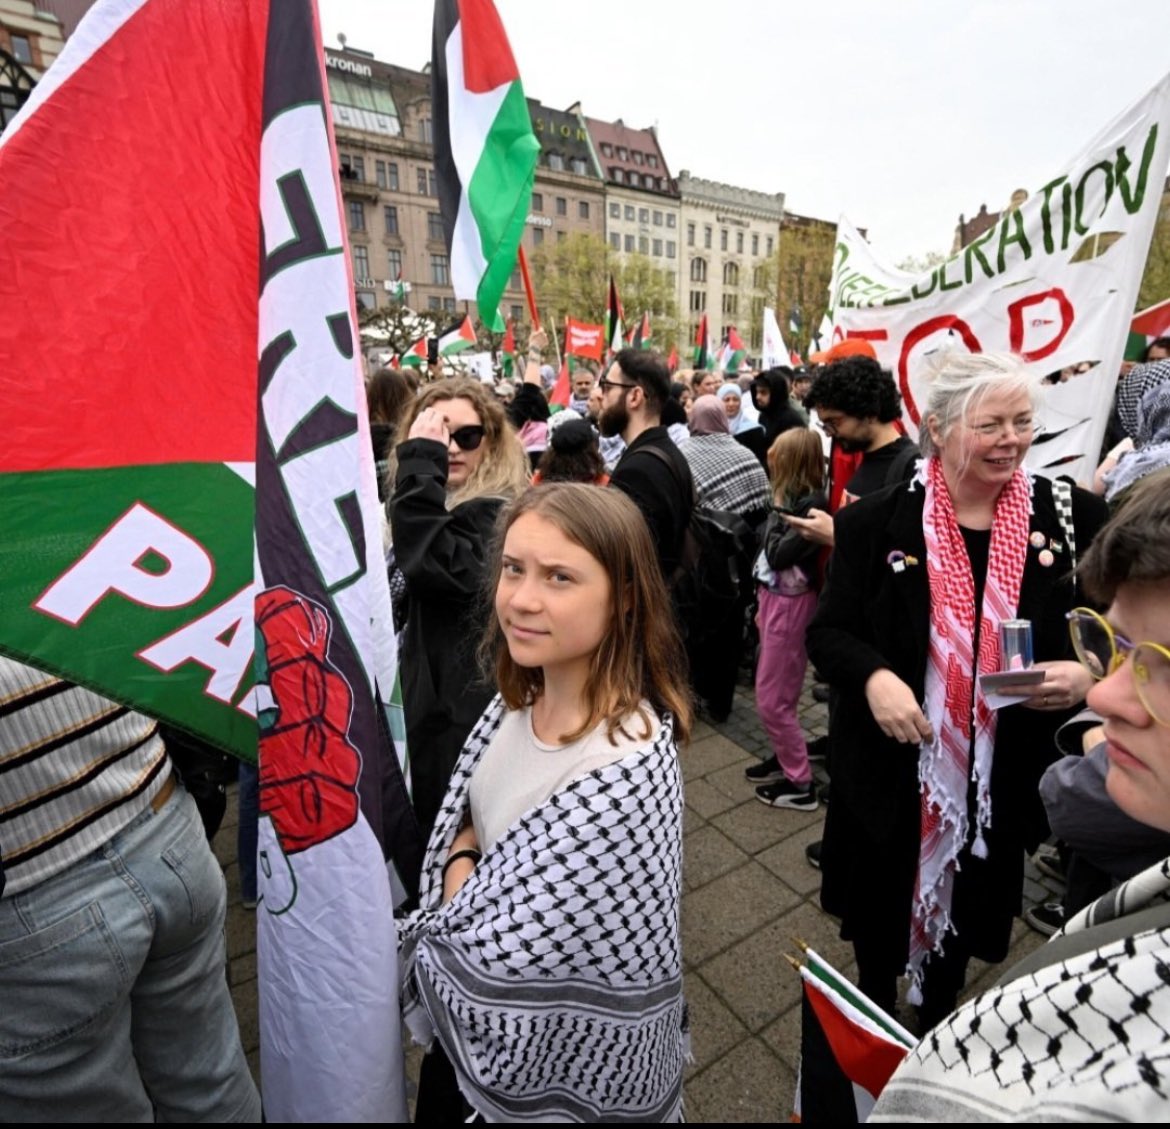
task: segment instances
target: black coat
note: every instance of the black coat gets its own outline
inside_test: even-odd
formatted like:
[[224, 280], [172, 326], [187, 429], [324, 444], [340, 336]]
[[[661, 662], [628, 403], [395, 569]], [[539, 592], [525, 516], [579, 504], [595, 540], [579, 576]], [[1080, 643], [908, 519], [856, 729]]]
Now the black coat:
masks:
[[[839, 511], [827, 585], [807, 636], [810, 660], [838, 692], [831, 722], [833, 797], [825, 832], [822, 899], [826, 909], [843, 918], [843, 936], [854, 936], [862, 929], [893, 929], [906, 941], [919, 841], [918, 747], [887, 738], [874, 721], [863, 692], [868, 677], [880, 668], [891, 668], [923, 701], [928, 658], [930, 601], [923, 522], [924, 490], [899, 484], [865, 497]], [[1054, 731], [1070, 715], [1011, 707], [999, 712], [991, 780], [992, 825], [988, 835], [989, 861], [960, 871], [960, 884], [982, 871], [988, 888], [966, 938], [983, 959], [1003, 959], [1013, 914], [1019, 913], [1024, 849], [1033, 849], [1048, 833], [1038, 789], [1040, 776], [1057, 755]], [[1036, 477], [1030, 529], [1061, 546], [1051, 567], [1040, 564], [1040, 548], [1029, 544], [1019, 598], [1018, 617], [1032, 620], [1036, 661], [1074, 658], [1064, 613], [1083, 601], [1067, 576], [1069, 556], [1047, 479]], [[1108, 514], [1101, 500], [1082, 490], [1073, 490], [1077, 552], [1082, 554]], [[886, 558], [895, 549], [919, 562], [896, 573]]]
[[474, 653], [490, 612], [485, 596], [494, 525], [504, 498], [484, 497], [469, 500], [449, 512], [446, 508], [447, 451], [442, 444], [425, 438], [405, 441], [397, 448], [398, 468], [390, 512], [397, 564], [406, 578], [410, 606], [403, 637], [400, 665], [414, 805], [425, 835], [429, 834], [463, 743], [495, 692], [495, 687], [479, 675]]

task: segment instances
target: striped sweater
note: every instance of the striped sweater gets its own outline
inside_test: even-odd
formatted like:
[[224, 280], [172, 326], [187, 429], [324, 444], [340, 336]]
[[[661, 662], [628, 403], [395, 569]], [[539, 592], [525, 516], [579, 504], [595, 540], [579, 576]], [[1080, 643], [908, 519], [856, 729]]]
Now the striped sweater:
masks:
[[169, 776], [169, 761], [155, 721], [90, 691], [0, 655], [0, 854], [6, 880], [4, 897], [30, 888], [73, 865], [114, 836], [150, 804]]

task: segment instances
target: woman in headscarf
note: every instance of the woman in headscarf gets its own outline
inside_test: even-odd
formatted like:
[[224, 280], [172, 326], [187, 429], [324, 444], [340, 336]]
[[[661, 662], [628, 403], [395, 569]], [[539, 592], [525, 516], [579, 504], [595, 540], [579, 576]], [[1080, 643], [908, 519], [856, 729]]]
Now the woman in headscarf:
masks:
[[1170, 464], [1170, 361], [1156, 367], [1165, 369], [1165, 380], [1148, 386], [1137, 407], [1134, 449], [1121, 455], [1115, 467], [1104, 475], [1105, 499], [1112, 506], [1116, 506], [1123, 496], [1139, 480]]
[[722, 385], [716, 393], [727, 419], [730, 434], [756, 457], [762, 468], [766, 469], [767, 444], [763, 427], [757, 422], [748, 418], [742, 408], [742, 391], [738, 384], [729, 382]]
[[[1165, 459], [1157, 447], [1170, 437], [1167, 431], [1168, 422], [1158, 406], [1158, 391], [1170, 385], [1170, 359], [1135, 366], [1119, 385], [1116, 398], [1115, 413], [1124, 438], [1109, 450], [1095, 472], [1092, 487], [1095, 493], [1104, 494], [1112, 506], [1120, 492], [1139, 478], [1165, 463]], [[1130, 461], [1136, 446], [1150, 448], [1140, 461]], [[1128, 469], [1120, 479], [1116, 473], [1122, 460], [1128, 460]], [[1149, 397], [1149, 410], [1143, 410], [1143, 403]]]
[[[1065, 616], [1079, 601], [1068, 575], [1075, 548], [1084, 551], [1107, 514], [1104, 504], [1089, 493], [1027, 474], [1021, 466], [1032, 441], [1037, 385], [1015, 356], [949, 354], [939, 358], [922, 415], [922, 463], [914, 480], [869, 495], [838, 512], [828, 583], [806, 639], [815, 668], [839, 691], [831, 722], [834, 756], [833, 795], [822, 848], [822, 905], [842, 920], [842, 936], [853, 942], [862, 990], [887, 1011], [894, 1008], [898, 975], [907, 974], [923, 1031], [953, 1010], [970, 958], [1004, 960], [1021, 900], [1024, 853], [1048, 837], [1038, 780], [1055, 755], [1054, 732], [1084, 697], [1092, 681], [1072, 655]], [[1011, 691], [1020, 703], [997, 711], [989, 702], [978, 678], [1001, 669], [1000, 626], [1016, 618], [1030, 621], [1042, 682]], [[1058, 495], [1071, 497], [1072, 523], [1061, 518]]]

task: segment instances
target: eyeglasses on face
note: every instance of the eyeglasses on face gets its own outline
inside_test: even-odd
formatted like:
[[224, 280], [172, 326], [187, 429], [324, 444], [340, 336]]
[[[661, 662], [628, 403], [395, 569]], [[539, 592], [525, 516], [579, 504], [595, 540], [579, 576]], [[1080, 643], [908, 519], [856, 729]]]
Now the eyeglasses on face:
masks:
[[616, 381], [612, 381], [606, 378], [601, 378], [598, 383], [600, 388], [604, 392], [613, 387], [625, 389], [631, 389], [638, 386], [632, 383], [625, 383]]
[[467, 425], [455, 429], [450, 432], [450, 438], [461, 451], [474, 451], [481, 445], [486, 431], [482, 425]]
[[1149, 641], [1134, 643], [1122, 636], [1099, 613], [1087, 608], [1077, 608], [1067, 614], [1072, 640], [1078, 659], [1095, 680], [1101, 680], [1116, 672], [1131, 658], [1134, 682], [1139, 700], [1155, 722], [1170, 727], [1170, 649], [1163, 645]]

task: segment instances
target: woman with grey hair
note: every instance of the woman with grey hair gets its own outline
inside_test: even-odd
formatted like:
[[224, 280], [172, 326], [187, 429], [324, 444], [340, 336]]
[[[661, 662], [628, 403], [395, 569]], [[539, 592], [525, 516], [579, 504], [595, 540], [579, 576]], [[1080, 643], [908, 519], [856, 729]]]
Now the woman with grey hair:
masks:
[[[838, 512], [828, 584], [808, 634], [809, 659], [840, 693], [832, 719], [834, 784], [822, 851], [822, 905], [842, 920], [842, 936], [854, 943], [861, 989], [888, 1011], [895, 1006], [897, 977], [906, 973], [924, 1031], [953, 1009], [971, 956], [998, 962], [1006, 955], [1013, 918], [1020, 912], [1024, 855], [1048, 835], [1037, 782], [1054, 755], [1053, 732], [1083, 699], [1091, 683], [1071, 652], [1064, 616], [1077, 604], [1069, 575], [1076, 547], [1083, 550], [1107, 516], [1104, 505], [1090, 493], [1032, 476], [1021, 467], [1033, 436], [1038, 384], [1015, 356], [949, 353], [936, 360], [921, 424], [922, 461], [913, 480], [865, 497]], [[997, 711], [981, 689], [978, 677], [1001, 669], [1000, 625], [1016, 618], [1029, 620], [1043, 682], [1011, 689], [1018, 703]], [[1068, 521], [1057, 512], [1061, 494], [1071, 505]]]

